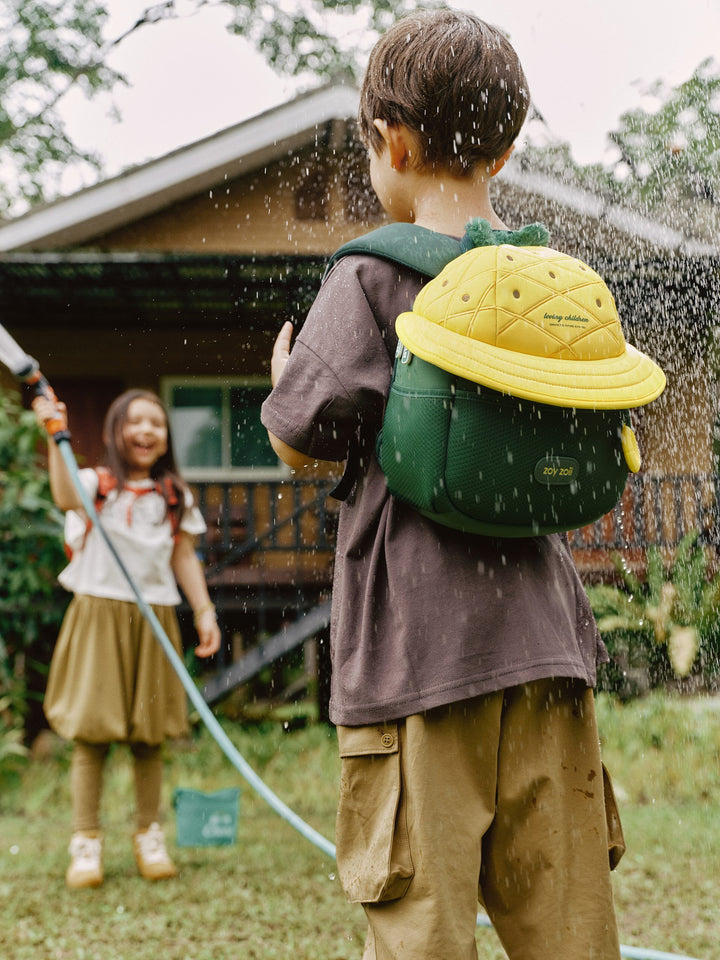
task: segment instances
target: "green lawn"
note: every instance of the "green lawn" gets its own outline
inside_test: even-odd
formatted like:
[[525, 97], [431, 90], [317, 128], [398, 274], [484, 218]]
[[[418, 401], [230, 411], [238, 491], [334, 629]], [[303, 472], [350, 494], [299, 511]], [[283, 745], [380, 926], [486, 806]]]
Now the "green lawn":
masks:
[[[178, 879], [151, 886], [137, 877], [131, 853], [132, 813], [131, 770], [126, 750], [118, 749], [108, 765], [104, 807], [106, 882], [96, 891], [68, 891], [64, 884], [69, 826], [68, 751], [61, 749], [52, 758], [30, 762], [19, 786], [0, 797], [0, 956], [5, 960], [290, 960], [361, 960], [364, 929], [362, 909], [345, 904], [332, 861], [286, 824], [248, 789], [205, 733], [189, 744], [168, 748], [165, 784], [165, 822], [172, 852], [182, 872]], [[720, 870], [720, 700], [677, 701], [654, 697], [622, 707], [602, 697], [598, 705], [605, 759], [616, 783], [629, 850], [614, 876], [622, 943], [710, 960], [718, 957]], [[287, 734], [279, 724], [253, 728], [225, 727], [244, 756], [292, 809], [327, 837], [333, 837], [337, 761], [333, 731], [318, 726]], [[226, 848], [175, 848], [171, 795], [175, 785], [209, 790], [238, 785], [243, 788], [238, 843]], [[477, 939], [481, 960], [501, 960], [505, 955], [491, 929], [478, 928]]]

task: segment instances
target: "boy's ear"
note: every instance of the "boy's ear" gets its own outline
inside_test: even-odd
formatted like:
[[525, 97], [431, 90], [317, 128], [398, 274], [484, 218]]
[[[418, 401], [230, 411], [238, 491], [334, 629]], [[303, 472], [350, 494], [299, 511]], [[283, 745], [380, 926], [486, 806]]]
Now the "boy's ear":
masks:
[[491, 163], [488, 172], [490, 177], [495, 176], [503, 167], [511, 155], [515, 148], [515, 144], [512, 144], [504, 154], [499, 158]]
[[412, 138], [406, 127], [401, 124], [390, 125], [383, 119], [374, 119], [373, 124], [381, 135], [389, 151], [390, 162], [393, 169], [399, 171], [407, 165], [414, 155]]

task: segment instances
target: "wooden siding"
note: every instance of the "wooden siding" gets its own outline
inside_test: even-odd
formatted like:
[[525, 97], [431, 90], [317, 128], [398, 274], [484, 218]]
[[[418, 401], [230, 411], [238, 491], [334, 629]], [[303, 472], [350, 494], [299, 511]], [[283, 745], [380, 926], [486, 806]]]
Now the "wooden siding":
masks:
[[320, 155], [315, 148], [305, 150], [267, 168], [230, 179], [190, 199], [172, 205], [158, 213], [93, 240], [85, 249], [110, 251], [226, 253], [230, 252], [278, 255], [291, 254], [328, 254], [345, 241], [364, 232], [382, 219], [376, 203], [372, 202], [365, 161], [351, 144], [335, 156]]

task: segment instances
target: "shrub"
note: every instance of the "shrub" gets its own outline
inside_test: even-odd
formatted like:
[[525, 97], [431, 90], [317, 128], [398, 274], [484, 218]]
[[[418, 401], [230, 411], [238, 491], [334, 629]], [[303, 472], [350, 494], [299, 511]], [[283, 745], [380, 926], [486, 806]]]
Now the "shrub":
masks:
[[621, 586], [602, 584], [587, 587], [587, 591], [600, 629], [614, 662], [605, 674], [605, 687], [630, 694], [663, 685], [673, 678], [710, 689], [716, 688], [720, 674], [720, 572], [711, 576], [706, 551], [698, 542], [698, 533], [694, 532], [683, 538], [667, 568], [659, 548], [649, 547], [645, 574], [642, 578], [634, 575], [616, 555], [613, 560], [622, 582]]
[[46, 468], [40, 454], [41, 434], [33, 413], [24, 409], [16, 396], [0, 391], [0, 699], [5, 704], [0, 735], [4, 741], [13, 742], [15, 726], [8, 718], [21, 716], [35, 726], [44, 684], [44, 673], [66, 604], [67, 594], [57, 585], [56, 578], [65, 561], [62, 542], [62, 515], [52, 502]]

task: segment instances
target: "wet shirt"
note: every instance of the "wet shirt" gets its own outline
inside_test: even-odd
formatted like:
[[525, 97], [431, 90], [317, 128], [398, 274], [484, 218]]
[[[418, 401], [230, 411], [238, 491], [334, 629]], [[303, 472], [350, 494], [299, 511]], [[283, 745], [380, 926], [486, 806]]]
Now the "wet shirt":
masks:
[[566, 541], [560, 535], [522, 539], [497, 539], [462, 533], [434, 523], [390, 495], [373, 449], [390, 383], [395, 345], [394, 318], [410, 307], [423, 281], [416, 273], [370, 256], [341, 258], [328, 275], [296, 341], [284, 373], [262, 407], [262, 422], [271, 432], [292, 447], [318, 459], [345, 460], [352, 441], [361, 452], [361, 464], [351, 496], [341, 505], [335, 562], [331, 629], [332, 673], [330, 717], [337, 724], [360, 725], [390, 720], [543, 677], [576, 677], [594, 686], [597, 663], [608, 659]]
[[[174, 541], [171, 522], [167, 516], [165, 500], [156, 490], [153, 479], [127, 483], [121, 491], [114, 489], [108, 493], [100, 513], [100, 520], [146, 602], [161, 605], [176, 605], [181, 601], [171, 566]], [[65, 541], [73, 552], [71, 562], [58, 577], [62, 586], [73, 593], [134, 602], [135, 596], [115, 559], [95, 526], [88, 531], [85, 511], [68, 511], [65, 520]], [[189, 492], [179, 529], [191, 535], [201, 534], [207, 527]], [[96, 497], [98, 486], [98, 475], [94, 469], [82, 469], [79, 476], [91, 500]]]

